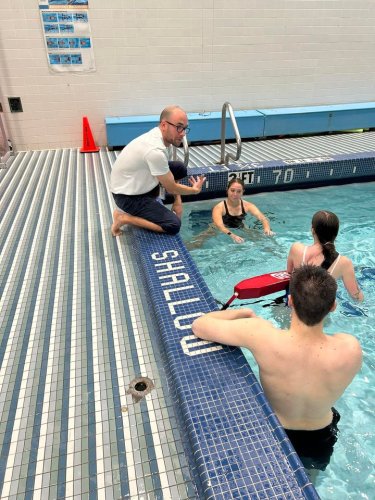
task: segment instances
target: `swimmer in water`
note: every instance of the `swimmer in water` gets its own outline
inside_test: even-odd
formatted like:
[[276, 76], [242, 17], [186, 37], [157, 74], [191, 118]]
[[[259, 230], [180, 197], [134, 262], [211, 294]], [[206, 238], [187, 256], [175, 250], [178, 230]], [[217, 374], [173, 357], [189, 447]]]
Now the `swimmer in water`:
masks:
[[339, 254], [336, 250], [334, 242], [337, 236], [339, 229], [339, 219], [333, 212], [325, 211], [317, 211], [312, 218], [312, 226], [311, 230], [314, 242], [312, 245], [306, 246], [304, 244], [297, 242], [292, 245], [290, 249], [287, 261], [287, 270], [290, 274], [296, 269], [303, 265], [314, 265], [322, 267], [328, 271], [336, 280], [342, 279], [345, 287], [352, 298], [358, 301], [363, 301], [363, 293], [360, 289], [355, 276], [353, 263], [350, 258]]
[[260, 221], [263, 227], [263, 233], [268, 236], [275, 235], [271, 230], [269, 220], [254, 204], [242, 199], [245, 190], [245, 186], [243, 180], [239, 178], [234, 178], [229, 181], [227, 188], [227, 198], [215, 205], [212, 211], [212, 218], [213, 222], [206, 231], [204, 231], [191, 242], [187, 244], [187, 248], [197, 248], [201, 246], [206, 239], [215, 235], [219, 231], [229, 236], [235, 243], [244, 243], [244, 238], [234, 233], [231, 229], [249, 230], [244, 221], [248, 213]]

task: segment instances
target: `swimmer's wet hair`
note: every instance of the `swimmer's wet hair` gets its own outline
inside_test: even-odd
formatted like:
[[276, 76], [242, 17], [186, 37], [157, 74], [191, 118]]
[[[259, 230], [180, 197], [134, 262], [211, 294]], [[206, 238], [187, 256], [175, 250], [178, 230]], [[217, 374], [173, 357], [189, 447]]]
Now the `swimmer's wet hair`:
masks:
[[227, 187], [227, 191], [234, 183], [237, 183], [241, 185], [244, 191], [245, 191], [245, 185], [244, 181], [240, 178], [232, 178], [228, 183]]
[[318, 239], [322, 246], [323, 255], [326, 262], [326, 268], [327, 270], [336, 258], [336, 251], [334, 242], [339, 231], [339, 219], [333, 212], [327, 211], [317, 211], [312, 218], [312, 226]]
[[303, 265], [294, 271], [293, 271], [290, 282], [290, 294], [293, 300], [293, 306], [296, 314], [303, 323], [308, 326], [313, 326], [321, 322], [330, 311], [335, 301], [337, 289], [337, 285], [336, 281], [326, 270], [319, 266]]

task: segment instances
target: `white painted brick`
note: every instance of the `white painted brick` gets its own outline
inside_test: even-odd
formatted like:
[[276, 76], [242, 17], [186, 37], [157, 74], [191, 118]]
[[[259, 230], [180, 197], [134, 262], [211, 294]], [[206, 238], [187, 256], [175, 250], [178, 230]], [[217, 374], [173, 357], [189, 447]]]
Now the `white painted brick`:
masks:
[[[100, 144], [106, 144], [104, 118], [110, 115], [159, 114], [164, 105], [177, 102], [189, 111], [220, 111], [223, 102], [229, 100], [236, 109], [247, 109], [374, 101], [373, 83], [375, 75], [375, 11], [372, 0], [349, 0], [345, 2], [333, 0], [198, 0], [158, 0], [125, 0], [90, 0], [89, 17], [92, 31], [96, 71], [88, 74], [52, 74], [48, 67], [39, 12], [36, 0], [1, 0], [0, 13], [2, 28], [0, 35], [0, 85], [4, 114], [13, 142], [18, 149], [81, 146], [82, 116], [88, 115], [95, 140]], [[9, 114], [7, 96], [20, 96], [24, 107], [23, 114]]]

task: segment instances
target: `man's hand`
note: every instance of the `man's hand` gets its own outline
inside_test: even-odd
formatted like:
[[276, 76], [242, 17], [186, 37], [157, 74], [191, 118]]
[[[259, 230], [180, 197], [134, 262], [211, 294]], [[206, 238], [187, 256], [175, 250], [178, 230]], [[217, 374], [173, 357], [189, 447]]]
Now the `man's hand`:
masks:
[[189, 179], [189, 181], [194, 191], [194, 194], [198, 194], [201, 192], [204, 181], [205, 183], [206, 177], [203, 175], [201, 175], [196, 178], [195, 179], [192, 175]]
[[268, 228], [269, 229], [264, 229], [264, 231], [263, 231], [265, 235], [270, 236], [274, 236], [275, 234], [272, 230]]
[[203, 315], [195, 319], [192, 324], [192, 330], [195, 335], [202, 339], [217, 342], [228, 345], [239, 346], [250, 348], [249, 342], [254, 341], [252, 333], [255, 333], [258, 337], [258, 322], [266, 320], [257, 319], [254, 312], [250, 309], [241, 309], [229, 310], [213, 311]]
[[201, 192], [202, 186], [206, 179], [203, 175], [199, 176], [195, 179], [192, 175], [189, 180], [191, 186], [187, 186], [179, 183], [175, 181], [173, 175], [170, 170], [168, 173], [157, 177], [160, 183], [165, 189], [169, 193], [173, 195], [186, 195], [197, 194]]

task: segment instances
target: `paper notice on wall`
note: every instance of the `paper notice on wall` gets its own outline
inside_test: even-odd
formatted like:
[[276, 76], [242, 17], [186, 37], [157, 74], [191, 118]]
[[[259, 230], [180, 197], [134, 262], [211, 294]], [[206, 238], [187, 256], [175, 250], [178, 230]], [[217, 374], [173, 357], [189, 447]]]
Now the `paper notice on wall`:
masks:
[[59, 73], [64, 72], [86, 72], [95, 71], [95, 64], [92, 40], [88, 14], [88, 0], [39, 0], [40, 15], [44, 37], [47, 55], [47, 60], [51, 71]]

